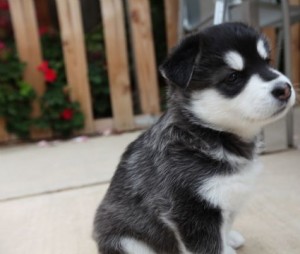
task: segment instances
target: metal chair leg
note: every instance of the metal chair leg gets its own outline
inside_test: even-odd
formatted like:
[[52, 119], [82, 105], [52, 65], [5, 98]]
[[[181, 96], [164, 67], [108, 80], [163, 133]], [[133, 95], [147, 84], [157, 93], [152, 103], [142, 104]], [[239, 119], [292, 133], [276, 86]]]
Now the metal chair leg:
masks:
[[216, 0], [215, 5], [214, 19], [213, 24], [215, 25], [223, 23], [225, 21], [225, 17], [227, 5], [227, 0]]
[[277, 42], [276, 46], [277, 48], [276, 55], [274, 61], [274, 65], [276, 69], [279, 69], [280, 65], [281, 54], [282, 50], [283, 40], [283, 32], [281, 28], [278, 32], [277, 37]]
[[[286, 0], [282, 0], [281, 3], [283, 18], [283, 25], [284, 45], [284, 70], [286, 75], [291, 79], [292, 79], [291, 55], [291, 34], [290, 19], [289, 6], [289, 2]], [[287, 114], [286, 118], [287, 138], [287, 143], [288, 147], [294, 147], [294, 127], [293, 110], [292, 110]]]

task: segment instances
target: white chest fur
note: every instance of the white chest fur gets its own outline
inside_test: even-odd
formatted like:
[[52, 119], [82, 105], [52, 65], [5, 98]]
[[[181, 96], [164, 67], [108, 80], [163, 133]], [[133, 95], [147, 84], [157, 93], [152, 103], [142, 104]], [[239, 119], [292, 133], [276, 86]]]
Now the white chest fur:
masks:
[[233, 211], [231, 212], [238, 211], [253, 188], [255, 183], [255, 179], [261, 170], [261, 163], [257, 160], [259, 159], [255, 159], [242, 164], [242, 168], [240, 168], [239, 172], [231, 175], [218, 176], [214, 176], [209, 178], [199, 187], [198, 192], [201, 196], [203, 198], [209, 202], [214, 206], [221, 208], [222, 210]]

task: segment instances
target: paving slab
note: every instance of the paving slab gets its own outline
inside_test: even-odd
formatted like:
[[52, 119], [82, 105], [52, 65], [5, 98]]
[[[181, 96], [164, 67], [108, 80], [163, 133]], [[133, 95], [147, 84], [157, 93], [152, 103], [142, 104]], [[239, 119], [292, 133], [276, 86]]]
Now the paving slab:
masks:
[[[26, 198], [0, 202], [0, 253], [8, 254], [97, 254], [96, 247], [91, 238], [92, 224], [94, 213], [108, 186], [108, 184], [89, 187]], [[292, 150], [287, 152], [264, 156], [262, 158], [265, 168], [256, 190], [250, 201], [238, 218], [235, 226], [247, 239], [246, 245], [237, 254], [300, 254], [300, 248], [300, 165], [300, 151]]]
[[91, 138], [82, 143], [76, 143], [72, 141], [61, 142], [45, 147], [41, 147], [36, 144], [32, 144], [10, 147], [0, 147], [0, 200], [10, 199], [22, 196], [27, 196], [60, 190], [67, 189], [109, 181], [113, 173], [126, 146], [138, 136], [141, 132], [133, 132], [124, 134], [104, 137]]
[[91, 238], [93, 217], [96, 209], [108, 185], [102, 185], [97, 187], [93, 187], [39, 196], [18, 200], [4, 202], [0, 203], [0, 254], [90, 254], [97, 253], [95, 245]]

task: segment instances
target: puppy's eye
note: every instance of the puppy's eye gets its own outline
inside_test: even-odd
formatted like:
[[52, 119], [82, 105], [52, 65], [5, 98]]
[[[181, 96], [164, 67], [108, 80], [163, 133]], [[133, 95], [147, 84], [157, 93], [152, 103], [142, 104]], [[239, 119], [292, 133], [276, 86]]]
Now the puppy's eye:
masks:
[[238, 78], [239, 77], [239, 73], [238, 72], [234, 72], [232, 73], [227, 77], [226, 81], [229, 83], [235, 82]]

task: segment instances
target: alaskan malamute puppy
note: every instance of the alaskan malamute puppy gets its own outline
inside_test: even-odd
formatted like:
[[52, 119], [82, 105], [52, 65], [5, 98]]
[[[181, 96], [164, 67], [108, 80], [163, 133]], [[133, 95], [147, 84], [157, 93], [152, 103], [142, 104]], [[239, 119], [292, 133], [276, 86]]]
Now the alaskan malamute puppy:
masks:
[[97, 211], [94, 226], [94, 236], [101, 254], [234, 254], [236, 249], [244, 243], [244, 238], [230, 227], [252, 187], [260, 168], [257, 156], [256, 143], [256, 136], [265, 125], [284, 116], [295, 102], [295, 93], [289, 79], [269, 65], [270, 57], [270, 49], [264, 36], [248, 26], [240, 23], [226, 23], [221, 25], [214, 26], [186, 38], [178, 45], [162, 65], [160, 71], [169, 84], [168, 97], [168, 109], [162, 116], [157, 123], [131, 143], [123, 155], [105, 197]]

